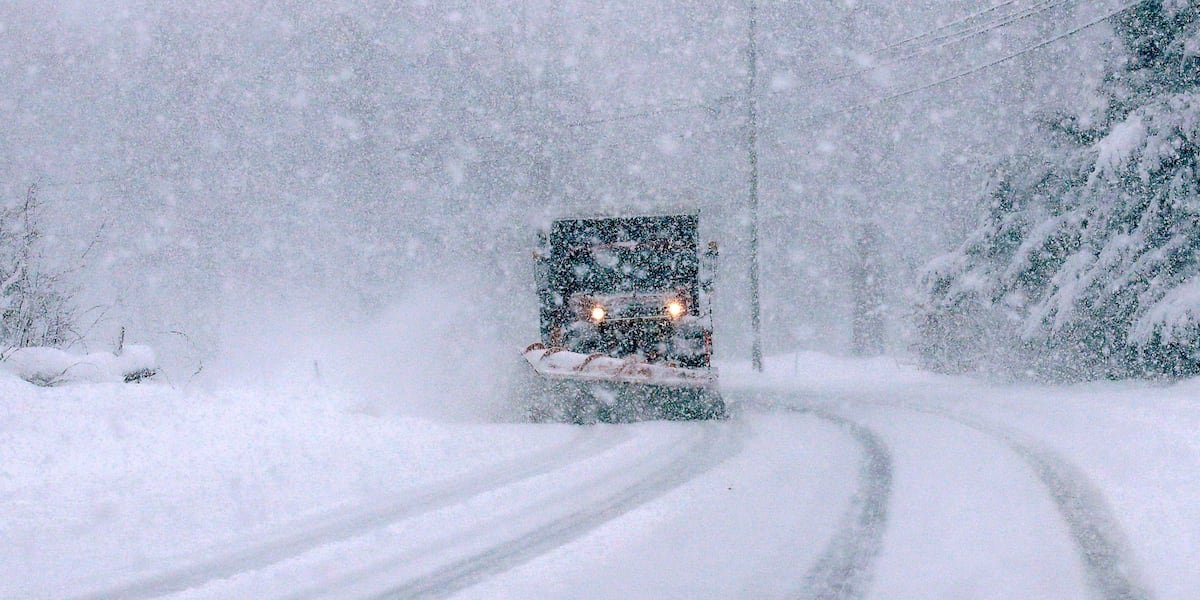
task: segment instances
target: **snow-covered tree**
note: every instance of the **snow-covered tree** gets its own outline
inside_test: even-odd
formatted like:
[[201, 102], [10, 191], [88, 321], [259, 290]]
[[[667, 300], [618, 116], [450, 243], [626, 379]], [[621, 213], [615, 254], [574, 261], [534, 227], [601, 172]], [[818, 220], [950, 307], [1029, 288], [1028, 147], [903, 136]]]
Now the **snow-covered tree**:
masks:
[[1046, 143], [1023, 156], [1009, 158], [997, 171], [985, 196], [988, 203], [986, 218], [960, 248], [929, 263], [924, 279], [924, 298], [919, 309], [922, 355], [930, 366], [950, 370], [977, 368], [1002, 362], [1057, 377], [1122, 377], [1154, 374], [1189, 375], [1200, 373], [1200, 132], [1200, 8], [1188, 0], [1146, 0], [1113, 19], [1119, 46], [1090, 107], [1046, 119]]
[[46, 262], [41, 255], [39, 241], [42, 235], [38, 221], [40, 209], [36, 184], [30, 186], [23, 200], [16, 205], [0, 207], [0, 351], [33, 346], [62, 347], [78, 339], [75, 310], [61, 273], [46, 271]]

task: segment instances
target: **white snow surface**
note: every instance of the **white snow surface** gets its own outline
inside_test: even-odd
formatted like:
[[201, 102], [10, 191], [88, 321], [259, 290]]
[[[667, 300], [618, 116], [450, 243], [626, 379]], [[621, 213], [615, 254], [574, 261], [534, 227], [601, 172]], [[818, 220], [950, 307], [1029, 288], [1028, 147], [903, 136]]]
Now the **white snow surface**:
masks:
[[123, 597], [229, 598], [415, 596], [598, 598], [788, 597], [841, 589], [830, 597], [905, 598], [1091, 598], [1125, 589], [1135, 597], [1196, 598], [1200, 572], [1200, 380], [1174, 384], [1114, 383], [1054, 387], [1000, 384], [930, 375], [887, 359], [855, 360], [804, 353], [772, 358], [761, 376], [740, 363], [723, 365], [723, 390], [736, 415], [724, 422], [576, 426], [437, 422], [384, 413], [316, 383], [285, 390], [179, 391], [163, 385], [86, 384], [46, 389], [0, 374], [0, 598]]

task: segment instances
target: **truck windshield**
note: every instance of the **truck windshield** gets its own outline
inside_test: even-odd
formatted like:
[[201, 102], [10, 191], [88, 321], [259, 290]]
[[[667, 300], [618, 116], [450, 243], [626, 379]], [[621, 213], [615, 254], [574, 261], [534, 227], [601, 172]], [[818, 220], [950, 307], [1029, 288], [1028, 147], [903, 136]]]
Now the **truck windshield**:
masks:
[[621, 293], [661, 291], [685, 285], [696, 271], [696, 258], [694, 252], [689, 252], [687, 247], [663, 243], [647, 243], [626, 242], [610, 244], [571, 248], [568, 265], [577, 290], [595, 293]]

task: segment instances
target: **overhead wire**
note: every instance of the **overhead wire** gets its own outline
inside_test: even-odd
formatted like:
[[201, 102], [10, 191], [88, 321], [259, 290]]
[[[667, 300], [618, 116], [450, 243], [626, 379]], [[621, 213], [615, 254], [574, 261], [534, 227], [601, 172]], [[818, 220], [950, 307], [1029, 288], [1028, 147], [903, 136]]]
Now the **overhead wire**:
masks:
[[[521, 135], [544, 132], [548, 129], [572, 129], [625, 121], [655, 116], [701, 110], [716, 113], [720, 106], [733, 100], [737, 97], [731, 94], [699, 102], [681, 104], [682, 99], [672, 99], [643, 105], [644, 110], [589, 119], [579, 119], [569, 122], [535, 126], [523, 126], [500, 133], [463, 136], [445, 134], [394, 148], [396, 150], [410, 150], [441, 141], [462, 140], [471, 142], [496, 141]], [[800, 120], [807, 122], [868, 109], [950, 83], [1004, 63], [1091, 28], [1137, 5], [1141, 0], [1135, 0], [1124, 5], [1120, 8], [1082, 25], [1015, 53], [923, 85], [847, 107], [808, 116]], [[1009, 14], [990, 23], [993, 27], [968, 34], [966, 39], [1028, 17], [1078, 0], [1047, 0], [1033, 7]], [[935, 33], [1016, 3], [1012, 0], [1001, 3], [948, 24], [902, 40], [882, 49], [886, 50], [914, 40], [927, 38]], [[111, 177], [79, 182], [64, 182], [50, 185], [62, 186], [109, 182], [122, 177]], [[848, 73], [812, 83], [818, 85], [850, 77], [858, 73]], [[925, 51], [892, 62], [901, 62], [929, 53]], [[469, 165], [479, 161], [468, 161]], [[877, 66], [862, 71], [870, 71]]]
[[[509, 157], [494, 157], [496, 158], [470, 160], [462, 161], [457, 164], [447, 164], [427, 166], [423, 168], [409, 170], [406, 174], [421, 176], [428, 176], [440, 173], [444, 173], [456, 167], [476, 167], [504, 163]], [[630, 140], [626, 139], [619, 142], [609, 143], [602, 143], [598, 141], [585, 145], [573, 147], [573, 151], [579, 154], [600, 151], [611, 150], [630, 147]], [[704, 133], [720, 133], [740, 129], [740, 125], [736, 127], [720, 127], [704, 131]], [[670, 135], [671, 138], [686, 141], [690, 137], [677, 133]], [[644, 137], [636, 141], [642, 144], [653, 142], [652, 138]]]
[[[594, 118], [578, 117], [571, 121], [536, 125], [527, 125], [509, 129], [502, 134], [480, 134], [465, 136], [446, 134], [429, 138], [393, 148], [400, 151], [416, 149], [440, 141], [450, 141], [458, 139], [471, 142], [488, 141], [499, 141], [502, 137], [542, 132], [550, 128], [570, 129], [638, 119], [653, 116], [693, 111], [702, 109], [711, 112], [719, 111], [719, 106], [731, 101], [736, 97], [727, 95], [708, 100], [696, 102], [689, 99], [675, 98], [628, 107], [633, 112], [616, 112]], [[600, 111], [589, 111], [592, 115]]]
[[808, 84], [813, 86], [831, 84], [876, 71], [880, 68], [905, 62], [981, 36], [993, 31], [1012, 25], [1042, 13], [1066, 6], [1079, 0], [1046, 0], [1020, 12], [1013, 13], [1001, 19], [987, 23], [985, 27], [965, 30], [952, 34], [931, 38], [928, 44], [923, 44], [908, 52], [886, 60], [817, 80]]
[[[1008, 19], [1022, 20], [1035, 14], [1078, 0], [1045, 0], [1033, 6], [1003, 15], [998, 19], [981, 24], [995, 26], [976, 31], [969, 29], [940, 36], [934, 35], [990, 14], [1008, 6], [1018, 4], [1023, 0], [1006, 0], [921, 33], [913, 35], [889, 44], [872, 52], [878, 54], [899, 48], [917, 41], [932, 37], [932, 41], [941, 41], [967, 33], [968, 38], [1012, 23]], [[625, 121], [654, 116], [698, 110], [717, 111], [719, 106], [735, 99], [735, 95], [726, 95], [714, 99], [688, 103], [687, 99], [675, 98], [634, 107], [635, 112], [619, 113], [590, 119], [582, 118], [566, 123], [552, 123], [551, 126], [569, 129]], [[467, 141], [498, 140], [502, 137], [544, 131], [545, 127], [526, 126], [508, 130], [501, 134], [480, 134], [459, 138]], [[394, 149], [401, 150], [415, 149], [435, 142], [453, 140], [458, 136], [447, 134], [417, 141]], [[858, 72], [844, 74], [829, 79], [838, 80], [850, 77]], [[881, 65], [876, 65], [861, 72], [869, 71]], [[902, 59], [915, 58], [916, 54]], [[929, 52], [920, 52], [916, 55], [922, 55]], [[824, 82], [812, 82], [816, 85]]]
[[[803, 121], [813, 121], [826, 117], [860, 110], [907, 97], [914, 94], [958, 80], [999, 65], [1072, 36], [1106, 21], [1132, 8], [1143, 0], [1134, 0], [1115, 10], [1075, 28], [1014, 53], [938, 80], [896, 93], [841, 109], [809, 116]], [[1028, 9], [1023, 13], [1011, 13], [1004, 19], [992, 23], [999, 23], [994, 29], [1045, 11], [1072, 3], [1078, 0], [1048, 0]], [[701, 103], [675, 108], [668, 111], [650, 111], [619, 116], [612, 118], [574, 123], [568, 126], [580, 126], [626, 120], [670, 112], [708, 108], [711, 103]], [[1007, 2], [977, 14], [982, 14], [1013, 2]], [[727, 101], [733, 96], [726, 96], [716, 100]], [[825, 81], [816, 81], [812, 85], [819, 85]], [[972, 33], [970, 37], [975, 37], [979, 32]]]
[[1145, 0], [1136, 0], [1125, 3], [1122, 7], [1086, 23], [1017, 52], [935, 81], [876, 99], [840, 109], [809, 116], [803, 120], [809, 122], [828, 117], [855, 112], [900, 99], [965, 78], [985, 70], [992, 68], [1080, 33], [1121, 14], [1133, 8]]
[[[873, 71], [882, 66], [901, 63], [930, 53], [936, 50], [977, 37], [986, 33], [1024, 20], [1036, 15], [1077, 2], [1079, 0], [1044, 0], [1032, 6], [1004, 15], [997, 19], [982, 23], [983, 27], [963, 30], [955, 33], [931, 38], [929, 42], [944, 42], [933, 46], [926, 46], [920, 49], [876, 65], [810, 82], [808, 86], [817, 86], [835, 82]], [[715, 112], [714, 106], [731, 100], [735, 97], [731, 95], [716, 99], [712, 102], [698, 103], [659, 110], [644, 111], [610, 117], [569, 123], [565, 127], [578, 127], [629, 120], [657, 115], [703, 109]], [[876, 52], [895, 48], [906, 42], [926, 38], [953, 26], [989, 14], [1006, 6], [1014, 5], [1020, 0], [1010, 0], [993, 6], [937, 28], [910, 37], [880, 49]], [[1016, 57], [1012, 56], [950, 78], [930, 85], [940, 85]], [[1085, 26], [1090, 27], [1128, 9], [1126, 8]], [[1032, 51], [1062, 38], [1056, 38], [1027, 50]], [[919, 91], [923, 88], [902, 92], [900, 97]]]
[[1027, 18], [1034, 15], [1071, 3], [1078, 0], [1042, 0], [1032, 5], [1020, 9], [986, 22], [958, 31], [931, 37], [926, 43], [933, 43], [945, 41], [961, 41], [961, 37], [965, 35], [967, 39], [979, 33], [993, 30]]
[[588, 120], [582, 120], [564, 124], [565, 128], [575, 128], [631, 120], [639, 118], [699, 110], [705, 110], [715, 114], [719, 109], [718, 107], [735, 99], [735, 95], [725, 95], [705, 102], [677, 105], [659, 109], [630, 113], [613, 115], [608, 117]]
[[[864, 55], [865, 58], [878, 57], [917, 41], [930, 39], [914, 46], [926, 45], [933, 41], [940, 41], [955, 35], [959, 35], [979, 25], [971, 25], [964, 29], [950, 34], [936, 35], [942, 32], [991, 13], [1008, 6], [1018, 3], [1022, 0], [1009, 0], [980, 11], [976, 12], [941, 26], [908, 37], [904, 39], [873, 50]], [[1019, 14], [1030, 9], [1024, 8], [1000, 16], [996, 19], [982, 23], [982, 25], [990, 25]], [[805, 70], [798, 74], [799, 77], [806, 77], [820, 74], [826, 71], [825, 67]], [[1042, 0], [1043, 3], [1052, 0]]]
[[940, 32], [979, 17], [996, 11], [1004, 7], [1020, 2], [1022, 0], [1008, 0], [992, 6], [982, 11], [976, 12], [922, 33], [910, 36], [873, 51], [872, 54], [877, 54], [890, 51]]

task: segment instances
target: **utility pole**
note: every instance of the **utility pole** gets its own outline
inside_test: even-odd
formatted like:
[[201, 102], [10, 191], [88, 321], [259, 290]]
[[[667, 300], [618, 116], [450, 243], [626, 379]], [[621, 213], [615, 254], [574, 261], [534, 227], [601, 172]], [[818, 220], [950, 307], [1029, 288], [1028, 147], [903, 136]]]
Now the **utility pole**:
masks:
[[760, 301], [758, 226], [759, 222], [758, 197], [757, 117], [756, 92], [757, 58], [756, 37], [756, 0], [749, 0], [748, 39], [748, 74], [747, 87], [748, 131], [747, 146], [750, 171], [749, 178], [750, 236], [750, 266], [752, 345], [752, 366], [755, 371], [763, 372]]

